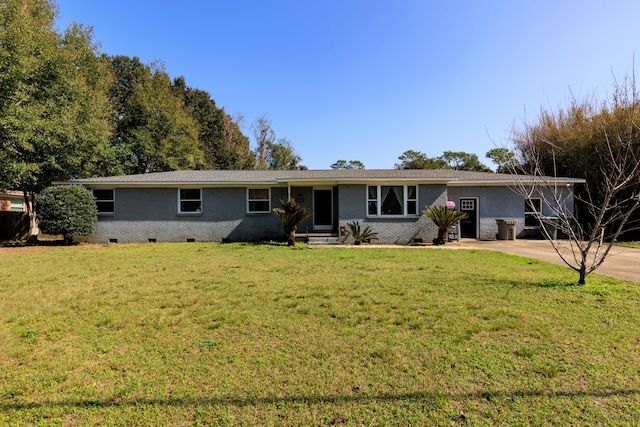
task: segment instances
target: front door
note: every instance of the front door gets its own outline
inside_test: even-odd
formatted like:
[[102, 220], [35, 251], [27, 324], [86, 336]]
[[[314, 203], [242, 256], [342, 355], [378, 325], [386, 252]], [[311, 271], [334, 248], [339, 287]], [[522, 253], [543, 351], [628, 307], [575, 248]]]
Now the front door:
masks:
[[460, 198], [460, 211], [468, 214], [468, 218], [460, 222], [460, 238], [471, 238], [478, 239], [477, 228], [478, 204], [478, 198]]
[[332, 189], [314, 189], [313, 194], [314, 194], [313, 201], [313, 213], [314, 231], [331, 231], [333, 228], [333, 207], [332, 209], [333, 198]]

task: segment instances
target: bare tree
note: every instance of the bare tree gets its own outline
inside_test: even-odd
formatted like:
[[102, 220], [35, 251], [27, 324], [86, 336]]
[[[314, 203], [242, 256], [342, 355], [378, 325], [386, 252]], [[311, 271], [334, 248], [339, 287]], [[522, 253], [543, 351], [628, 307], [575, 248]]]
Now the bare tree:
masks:
[[256, 169], [267, 169], [268, 165], [269, 150], [271, 145], [275, 142], [276, 137], [272, 127], [271, 121], [265, 113], [261, 116], [256, 118], [252, 124], [251, 127], [257, 145], [256, 150]]
[[[551, 113], [543, 110], [536, 125], [524, 125], [524, 130], [513, 134], [517, 157], [508, 165], [517, 183], [513, 188], [528, 200], [541, 199], [540, 207], [530, 202], [531, 211], [541, 226], [541, 231], [564, 262], [579, 273], [579, 284], [586, 284], [586, 276], [603, 264], [615, 242], [622, 233], [636, 226], [634, 216], [640, 209], [640, 107], [633, 79], [625, 79], [623, 84], [616, 83], [612, 102], [596, 106], [590, 101], [577, 102], [575, 98], [569, 109]], [[552, 221], [568, 238], [564, 241], [553, 240], [546, 226]], [[574, 190], [567, 179], [558, 178], [562, 173], [584, 178], [584, 184]]]

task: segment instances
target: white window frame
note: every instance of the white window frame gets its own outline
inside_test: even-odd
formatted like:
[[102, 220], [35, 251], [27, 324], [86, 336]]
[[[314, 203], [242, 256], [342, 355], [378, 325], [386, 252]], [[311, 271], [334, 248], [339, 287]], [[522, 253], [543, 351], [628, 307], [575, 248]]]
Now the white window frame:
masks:
[[[460, 201], [460, 210], [463, 211], [475, 211], [476, 209], [476, 204], [477, 200], [475, 199], [466, 199]], [[469, 203], [471, 204], [467, 205], [465, 205]]]
[[[247, 187], [246, 197], [247, 201], [246, 208], [247, 213], [254, 214], [267, 214], [271, 213], [271, 187], [264, 188], [266, 187]], [[250, 194], [252, 190], [267, 190], [268, 194], [267, 199], [261, 198], [258, 199], [254, 198], [250, 198]], [[267, 210], [251, 210], [251, 202], [263, 202], [268, 201], [268, 206]]]
[[[419, 185], [367, 185], [366, 189], [367, 199], [366, 211], [368, 217], [381, 217], [385, 218], [402, 217], [419, 217], [419, 208], [418, 210], [419, 202]], [[403, 194], [402, 195], [402, 213], [398, 214], [385, 214], [381, 211], [383, 200], [381, 200], [382, 192], [382, 187], [402, 187]], [[415, 187], [415, 198], [408, 199], [408, 191], [409, 187]], [[409, 202], [415, 202], [415, 213], [408, 213]], [[375, 207], [376, 213], [369, 212], [370, 205], [375, 202]], [[375, 188], [375, 197], [371, 197], [370, 188]]]
[[10, 210], [14, 212], [21, 212], [25, 211], [24, 206], [24, 200], [21, 198], [11, 198], [10, 201]]
[[[92, 193], [96, 199], [96, 206], [98, 210], [98, 215], [113, 215], [115, 212], [115, 189], [111, 188], [95, 188], [97, 189], [92, 189]], [[96, 191], [111, 191], [111, 199], [98, 199], [95, 194]], [[106, 210], [100, 211], [100, 205], [109, 203], [113, 204], [113, 208], [109, 211], [110, 210]]]
[[[202, 188], [178, 188], [178, 213], [182, 215], [198, 215], [202, 214], [203, 209], [202, 192]], [[182, 203], [185, 202], [196, 202], [196, 201], [200, 203], [199, 209], [194, 211], [195, 210], [182, 210]], [[184, 189], [186, 191], [191, 190], [195, 190], [199, 191], [199, 199], [191, 198], [183, 198], [181, 193]]]
[[[418, 214], [418, 191], [419, 189], [418, 185], [406, 185], [404, 191], [405, 189], [405, 215], [408, 216], [417, 216]], [[415, 190], [415, 197], [413, 198], [409, 198], [409, 188], [414, 186]], [[415, 205], [415, 212], [413, 213], [409, 213], [409, 203], [414, 201]]]
[[[538, 229], [539, 227], [538, 221], [536, 215], [536, 214], [542, 216], [542, 198], [538, 197], [525, 198], [524, 203], [525, 203], [524, 208], [525, 228], [530, 229]], [[538, 212], [527, 210], [529, 202], [534, 202], [537, 201], [539, 205], [539, 210]], [[527, 217], [533, 217], [536, 221], [536, 225], [527, 225]]]

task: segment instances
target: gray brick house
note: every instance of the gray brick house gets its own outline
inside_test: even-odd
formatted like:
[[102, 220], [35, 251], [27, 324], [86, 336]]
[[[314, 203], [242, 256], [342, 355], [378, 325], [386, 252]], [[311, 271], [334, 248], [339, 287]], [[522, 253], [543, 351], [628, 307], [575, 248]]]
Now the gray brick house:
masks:
[[[346, 222], [357, 220], [364, 225], [372, 225], [378, 236], [376, 243], [406, 244], [417, 240], [430, 241], [436, 236], [436, 228], [422, 212], [427, 206], [449, 204], [469, 213], [469, 219], [460, 225], [460, 238], [495, 239], [498, 232], [497, 219], [504, 218], [517, 219], [517, 236], [524, 237], [538, 226], [528, 218], [528, 206], [535, 205], [546, 215], [544, 206], [534, 197], [527, 201], [512, 189], [514, 181], [513, 175], [449, 170], [333, 170], [249, 171], [179, 171], [73, 180], [63, 184], [81, 184], [93, 191], [98, 206], [99, 216], [96, 230], [88, 239], [93, 242], [202, 241], [257, 241], [284, 238], [282, 225], [272, 212], [272, 208], [280, 206], [280, 200], [294, 198], [300, 206], [311, 208], [313, 216], [298, 226], [298, 236], [333, 235], [349, 243], [349, 237], [343, 234]], [[555, 178], [570, 195], [574, 184], [583, 181], [569, 178]]]

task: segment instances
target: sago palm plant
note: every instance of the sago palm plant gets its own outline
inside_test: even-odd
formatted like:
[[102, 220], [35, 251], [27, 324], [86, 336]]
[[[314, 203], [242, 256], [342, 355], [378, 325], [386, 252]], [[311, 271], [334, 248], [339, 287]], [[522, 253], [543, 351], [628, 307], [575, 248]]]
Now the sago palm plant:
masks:
[[433, 240], [435, 244], [445, 244], [448, 239], [448, 230], [453, 227], [457, 226], [459, 222], [467, 218], [468, 217], [467, 213], [458, 211], [454, 209], [444, 206], [429, 206], [423, 211], [426, 215], [438, 228], [438, 233], [437, 238]]
[[281, 208], [274, 208], [273, 213], [282, 221], [287, 240], [288, 246], [296, 247], [295, 233], [297, 229], [297, 225], [311, 216], [311, 210], [308, 208], [303, 208], [298, 205], [294, 199], [290, 199], [286, 201], [281, 200], [282, 206]]
[[362, 228], [361, 224], [357, 221], [352, 221], [345, 224], [349, 234], [353, 236], [355, 245], [360, 245], [363, 241], [367, 241], [375, 239], [378, 233], [374, 232], [371, 225], [367, 225], [366, 227]]

